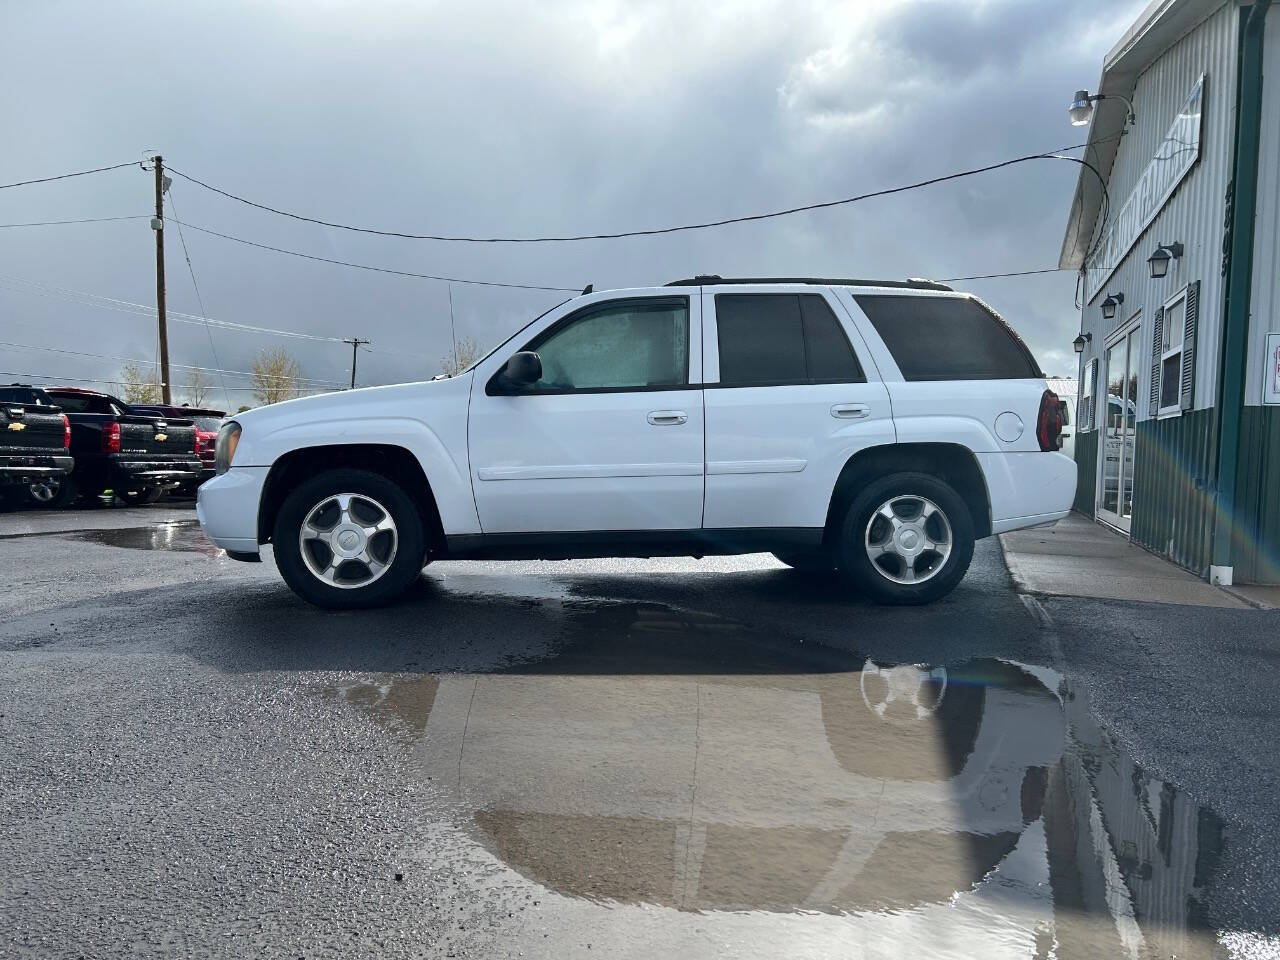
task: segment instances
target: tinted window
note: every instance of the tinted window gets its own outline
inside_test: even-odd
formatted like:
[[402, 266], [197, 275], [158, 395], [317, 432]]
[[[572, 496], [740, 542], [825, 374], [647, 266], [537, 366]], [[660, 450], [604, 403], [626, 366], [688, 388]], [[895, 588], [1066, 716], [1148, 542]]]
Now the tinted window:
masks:
[[721, 383], [737, 385], [802, 382], [807, 379], [805, 350], [799, 298], [792, 294], [769, 295], [734, 295], [715, 296]]
[[17, 403], [37, 405], [55, 405], [50, 397], [42, 390], [23, 387], [0, 387], [0, 402]]
[[716, 296], [717, 335], [720, 360], [720, 383], [727, 385], [756, 385], [819, 382], [862, 382], [864, 376], [845, 335], [824, 297], [817, 294], [724, 294]]
[[859, 295], [855, 299], [884, 341], [907, 381], [972, 380], [1038, 378], [1042, 375], [1025, 345], [1001, 319], [981, 304], [971, 298], [871, 295]]
[[688, 383], [688, 307], [686, 298], [604, 303], [575, 316], [526, 348], [539, 353], [544, 374], [531, 390], [616, 389], [683, 386]]
[[863, 382], [865, 377], [850, 344], [835, 315], [824, 297], [815, 293], [800, 296], [809, 379], [817, 381]]

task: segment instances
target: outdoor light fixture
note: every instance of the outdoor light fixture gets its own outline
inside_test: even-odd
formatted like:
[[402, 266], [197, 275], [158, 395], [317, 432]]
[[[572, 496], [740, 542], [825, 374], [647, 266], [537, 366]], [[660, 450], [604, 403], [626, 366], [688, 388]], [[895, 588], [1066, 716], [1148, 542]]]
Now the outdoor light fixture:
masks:
[[1184, 251], [1183, 243], [1178, 242], [1160, 245], [1148, 259], [1151, 278], [1160, 279], [1167, 276], [1171, 261], [1180, 259]]
[[1124, 296], [1122, 292], [1108, 295], [1101, 305], [1101, 311], [1104, 319], [1110, 320], [1115, 318], [1118, 306], [1124, 302]]
[[1085, 347], [1087, 343], [1091, 342], [1092, 338], [1092, 333], [1081, 333], [1074, 339], [1073, 344], [1074, 351], [1078, 354], [1083, 353]]
[[1118, 99], [1125, 103], [1128, 108], [1128, 112], [1124, 126], [1124, 131], [1136, 122], [1136, 117], [1132, 104], [1128, 99], [1113, 94], [1109, 95], [1103, 94], [1090, 95], [1087, 90], [1076, 90], [1069, 107], [1069, 115], [1071, 124], [1075, 126], [1082, 126], [1090, 124], [1094, 111], [1093, 104], [1097, 101], [1108, 99]]

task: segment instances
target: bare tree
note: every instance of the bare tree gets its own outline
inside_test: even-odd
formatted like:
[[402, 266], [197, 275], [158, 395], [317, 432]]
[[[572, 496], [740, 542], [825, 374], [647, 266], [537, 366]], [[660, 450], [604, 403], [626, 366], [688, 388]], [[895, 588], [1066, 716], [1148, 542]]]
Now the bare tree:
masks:
[[293, 398], [300, 394], [300, 386], [301, 368], [296, 360], [288, 351], [281, 347], [275, 347], [262, 350], [253, 361], [251, 367], [253, 375], [252, 389], [259, 404], [270, 404]]
[[161, 392], [159, 386], [148, 372], [135, 364], [127, 363], [121, 368], [120, 377], [123, 389], [123, 398], [127, 403], [152, 404], [158, 404], [161, 400]]
[[197, 408], [204, 407], [210, 398], [213, 385], [211, 380], [200, 369], [191, 369], [185, 387], [186, 401], [189, 405]]
[[455, 350], [441, 358], [440, 364], [441, 372], [448, 376], [454, 376], [466, 369], [473, 363], [483, 356], [483, 348], [472, 337], [465, 337], [456, 343]]

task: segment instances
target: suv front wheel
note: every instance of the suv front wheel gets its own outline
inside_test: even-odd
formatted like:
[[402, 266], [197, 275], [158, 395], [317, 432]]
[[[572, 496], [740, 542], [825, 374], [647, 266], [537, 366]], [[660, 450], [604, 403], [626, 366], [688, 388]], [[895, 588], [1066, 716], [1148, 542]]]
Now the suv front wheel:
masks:
[[415, 503], [398, 485], [380, 474], [356, 469], [335, 469], [320, 474], [298, 486], [287, 496], [278, 513], [273, 532], [274, 556], [282, 577], [295, 593], [317, 606], [334, 609], [362, 608], [384, 604], [398, 597], [422, 571], [426, 550], [421, 518]]
[[850, 503], [841, 526], [837, 553], [841, 572], [863, 592], [880, 603], [904, 605], [930, 603], [950, 593], [968, 570], [974, 547], [973, 522], [967, 505], [951, 486], [931, 475], [899, 472], [870, 483]]

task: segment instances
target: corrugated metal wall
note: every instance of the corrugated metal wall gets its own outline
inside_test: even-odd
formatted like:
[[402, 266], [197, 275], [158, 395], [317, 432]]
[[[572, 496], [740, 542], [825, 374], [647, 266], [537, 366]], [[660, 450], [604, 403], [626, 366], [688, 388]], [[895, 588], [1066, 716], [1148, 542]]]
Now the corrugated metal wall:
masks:
[[1241, 459], [1239, 469], [1238, 514], [1242, 519], [1240, 528], [1234, 532], [1232, 553], [1235, 579], [1243, 583], [1280, 583], [1280, 407], [1249, 406], [1245, 408], [1241, 434]]
[[1077, 485], [1073, 507], [1091, 518], [1095, 513], [1098, 454], [1098, 441], [1099, 431], [1094, 430], [1086, 433], [1077, 433], [1075, 440], [1075, 457], [1077, 465]]
[[1213, 497], [1209, 488], [1216, 441], [1216, 418], [1213, 410], [1195, 410], [1171, 419], [1140, 421], [1137, 427], [1135, 445], [1132, 539], [1153, 551], [1203, 576], [1207, 574], [1211, 555]]
[[[1215, 402], [1223, 290], [1221, 262], [1226, 190], [1231, 179], [1234, 136], [1239, 9], [1227, 2], [1150, 66], [1137, 80], [1134, 101], [1137, 123], [1122, 140], [1108, 185], [1113, 211], [1118, 211], [1135, 187], [1199, 76], [1206, 74], [1200, 159], [1150, 226], [1083, 311], [1082, 329], [1094, 335], [1080, 362], [1103, 356], [1108, 336], [1140, 310], [1143, 319], [1142, 352], [1138, 397], [1148, 398], [1150, 386], [1151, 317], [1155, 310], [1193, 279], [1202, 282], [1194, 404], [1200, 410]], [[1146, 259], [1160, 243], [1183, 242], [1186, 252], [1163, 280], [1150, 280]], [[1125, 301], [1113, 321], [1103, 321], [1099, 306], [1107, 293], [1123, 292]], [[1142, 401], [1138, 416], [1148, 418], [1148, 404]]]
[[1264, 44], [1264, 78], [1258, 190], [1251, 300], [1251, 323], [1245, 397], [1246, 404], [1261, 403], [1262, 357], [1267, 332], [1280, 332], [1280, 8], [1272, 6], [1268, 16]]

